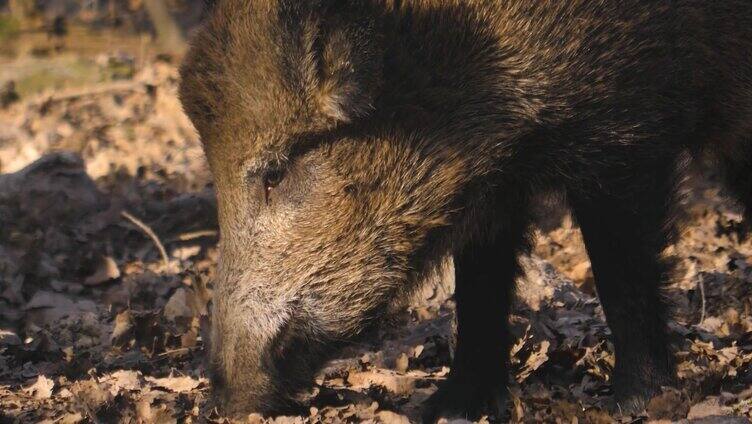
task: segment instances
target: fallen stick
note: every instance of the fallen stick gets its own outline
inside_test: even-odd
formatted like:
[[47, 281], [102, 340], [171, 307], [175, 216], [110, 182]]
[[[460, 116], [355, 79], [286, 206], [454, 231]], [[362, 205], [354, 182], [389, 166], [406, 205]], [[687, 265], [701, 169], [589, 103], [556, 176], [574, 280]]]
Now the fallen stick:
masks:
[[190, 241], [202, 238], [207, 238], [211, 237], [215, 238], [219, 236], [218, 231], [214, 230], [202, 230], [204, 231], [199, 231], [184, 233], [177, 236], [171, 241], [182, 241], [180, 242]]
[[101, 95], [116, 92], [126, 92], [137, 91], [144, 87], [144, 83], [128, 81], [126, 82], [116, 82], [103, 84], [87, 89], [81, 89], [52, 94], [40, 94], [28, 100], [25, 104], [35, 105], [52, 103], [69, 100], [73, 100], [84, 97]]
[[705, 319], [706, 313], [706, 298], [704, 280], [703, 276], [699, 274], [698, 279], [698, 285], [700, 290], [701, 298], [701, 316], [698, 325], [702, 325]]
[[128, 220], [145, 233], [153, 242], [158, 249], [164, 263], [165, 269], [169, 269], [169, 259], [166, 250], [161, 242], [158, 237], [150, 227], [140, 220], [126, 211], [122, 211], [121, 216]]

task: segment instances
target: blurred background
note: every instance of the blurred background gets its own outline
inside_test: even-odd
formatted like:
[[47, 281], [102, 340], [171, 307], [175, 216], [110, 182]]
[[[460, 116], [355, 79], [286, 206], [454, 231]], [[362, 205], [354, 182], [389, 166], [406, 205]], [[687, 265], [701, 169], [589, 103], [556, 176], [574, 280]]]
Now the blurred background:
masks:
[[[134, 69], [159, 53], [176, 59], [184, 50], [186, 37], [204, 15], [203, 1], [199, 0], [4, 0], [0, 2], [0, 54], [3, 59], [3, 70], [0, 79], [4, 85], [15, 79], [17, 94], [29, 95], [46, 88], [79, 85], [111, 79], [122, 79], [132, 75]], [[103, 55], [115, 56], [109, 69], [102, 69]], [[5, 104], [12, 99], [6, 96]]]
[[[143, 119], [154, 119], [165, 113], [164, 131], [172, 132], [166, 143], [190, 143], [196, 141], [173, 96], [161, 96], [174, 94], [177, 65], [186, 48], [186, 40], [205, 14], [202, 0], [0, 0], [0, 109], [6, 112], [0, 122], [0, 149], [15, 149], [15, 154], [0, 154], [0, 172], [13, 172], [40, 156], [41, 152], [53, 149], [63, 149], [83, 153], [91, 138], [109, 138], [115, 148], [129, 149], [128, 143], [116, 143], [118, 135], [139, 139], [139, 134], [116, 134], [124, 128], [112, 129], [114, 123], [123, 124], [125, 110], [119, 110], [121, 121], [110, 121], [115, 111], [106, 104], [97, 104], [104, 121], [91, 122], [83, 116], [73, 113], [82, 100], [94, 101], [117, 94], [115, 106], [122, 105], [144, 93], [157, 101], [150, 105], [160, 110], [142, 114]], [[66, 102], [68, 116], [51, 129], [26, 114], [18, 113], [19, 104], [43, 104], [48, 106], [44, 112]], [[148, 165], [149, 161], [138, 158], [120, 157], [122, 164], [133, 174], [140, 165]], [[35, 139], [33, 144], [16, 142], [10, 147], [7, 140], [18, 137]], [[32, 128], [25, 130], [13, 118], [19, 118], [22, 114]], [[82, 127], [89, 127], [100, 134], [79, 134]], [[100, 176], [112, 169], [100, 169], [95, 176]], [[128, 116], [130, 124], [141, 115]], [[149, 156], [149, 151], [142, 151], [138, 156]], [[153, 152], [163, 161], [162, 152]], [[166, 103], [171, 103], [174, 110], [170, 111]], [[108, 164], [98, 163], [107, 168]]]
[[[126, 43], [121, 48], [132, 50], [132, 54], [153, 52], [156, 46], [149, 39], [158, 39], [161, 48], [172, 52], [183, 48], [186, 33], [199, 22], [204, 13], [203, 0], [3, 0], [0, 4], [0, 8], [4, 12], [0, 32], [3, 36], [4, 52], [17, 55], [30, 52], [37, 56], [43, 56], [53, 50], [61, 51], [67, 49], [78, 52], [97, 52], [108, 48], [104, 43], [118, 41]], [[67, 43], [71, 36], [76, 43]], [[14, 38], [16, 43], [5, 43]]]

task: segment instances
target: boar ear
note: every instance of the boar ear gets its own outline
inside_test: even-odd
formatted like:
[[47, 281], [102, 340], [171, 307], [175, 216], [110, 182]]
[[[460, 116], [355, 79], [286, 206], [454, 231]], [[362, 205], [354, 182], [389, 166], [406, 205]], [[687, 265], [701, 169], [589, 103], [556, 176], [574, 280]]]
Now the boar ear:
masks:
[[357, 118], [365, 116], [373, 109], [374, 99], [381, 81], [381, 63], [380, 44], [371, 15], [351, 16], [342, 10], [353, 10], [345, 6], [329, 9], [337, 15], [324, 24], [320, 50], [320, 81], [318, 91], [318, 102], [320, 109], [326, 116], [339, 122], [349, 122]]

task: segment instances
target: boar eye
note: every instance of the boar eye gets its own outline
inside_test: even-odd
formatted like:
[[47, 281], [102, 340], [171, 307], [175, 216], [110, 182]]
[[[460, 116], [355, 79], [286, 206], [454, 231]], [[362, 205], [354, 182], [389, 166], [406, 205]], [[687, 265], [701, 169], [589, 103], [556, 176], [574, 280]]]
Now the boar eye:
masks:
[[279, 168], [273, 168], [266, 171], [263, 176], [263, 182], [266, 200], [267, 206], [270, 202], [270, 195], [272, 190], [279, 185], [284, 177], [284, 171]]

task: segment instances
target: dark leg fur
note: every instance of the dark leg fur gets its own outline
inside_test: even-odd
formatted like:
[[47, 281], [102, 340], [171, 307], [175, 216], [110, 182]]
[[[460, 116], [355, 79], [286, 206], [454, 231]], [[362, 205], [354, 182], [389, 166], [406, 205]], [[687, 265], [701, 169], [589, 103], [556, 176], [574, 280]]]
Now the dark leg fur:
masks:
[[514, 281], [520, 271], [517, 255], [526, 248], [527, 225], [513, 224], [487, 244], [476, 246], [455, 257], [456, 287], [455, 296], [457, 307], [458, 328], [456, 353], [448, 378], [427, 402], [423, 422], [434, 422], [441, 417], [475, 419], [486, 414], [500, 416], [506, 409], [508, 373], [507, 365], [511, 341], [508, 329], [508, 314], [514, 291]]
[[[613, 381], [618, 408], [625, 412], [640, 411], [652, 395], [660, 391], [661, 386], [670, 385], [675, 381], [674, 362], [667, 335], [668, 305], [661, 292], [668, 266], [661, 261], [661, 254], [673, 232], [670, 215], [674, 199], [673, 177], [667, 173], [640, 173], [638, 184], [586, 196], [570, 195], [573, 209], [581, 227], [596, 281], [597, 290], [612, 332], [616, 353], [616, 364]], [[610, 193], [621, 193], [618, 198]]]
[[730, 191], [734, 194], [745, 209], [745, 219], [749, 227], [752, 228], [752, 139], [744, 145], [743, 145], [740, 152], [736, 152], [732, 157], [726, 157], [722, 159], [725, 170], [725, 181]]

